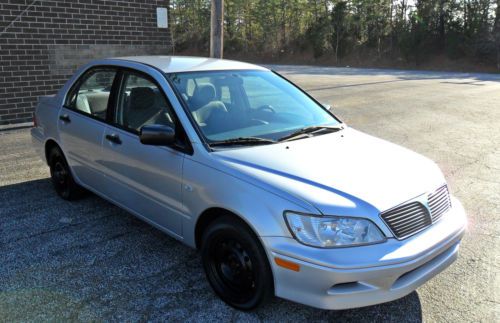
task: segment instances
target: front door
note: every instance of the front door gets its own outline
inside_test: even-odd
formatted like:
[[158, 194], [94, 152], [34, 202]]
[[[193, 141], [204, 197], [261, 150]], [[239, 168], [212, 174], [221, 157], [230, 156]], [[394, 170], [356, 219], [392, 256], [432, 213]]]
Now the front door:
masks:
[[141, 127], [145, 125], [158, 124], [168, 125], [176, 129], [177, 123], [172, 109], [161, 89], [153, 79], [148, 76], [133, 71], [125, 70], [121, 75], [121, 84], [117, 97], [113, 120], [114, 125], [110, 125], [105, 129], [103, 145], [103, 158], [102, 163], [110, 180], [106, 192], [112, 199], [153, 224], [158, 225], [176, 235], [181, 237], [182, 209], [182, 169], [184, 158], [184, 153], [172, 147], [147, 146], [141, 143], [139, 137]]

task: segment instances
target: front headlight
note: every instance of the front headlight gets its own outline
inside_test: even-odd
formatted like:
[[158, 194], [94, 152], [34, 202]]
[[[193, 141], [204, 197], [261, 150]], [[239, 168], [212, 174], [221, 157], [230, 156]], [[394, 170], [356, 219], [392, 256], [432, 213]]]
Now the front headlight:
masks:
[[368, 219], [352, 217], [328, 216], [320, 216], [301, 214], [290, 212], [285, 212], [285, 218], [289, 228], [294, 237], [300, 242], [306, 245], [325, 248], [360, 245], [378, 243], [385, 241], [385, 237], [378, 227]]

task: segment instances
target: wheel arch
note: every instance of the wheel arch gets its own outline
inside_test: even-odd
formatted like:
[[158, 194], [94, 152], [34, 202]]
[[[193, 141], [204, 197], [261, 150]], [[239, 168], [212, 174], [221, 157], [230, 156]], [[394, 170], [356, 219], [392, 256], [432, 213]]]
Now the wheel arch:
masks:
[[[62, 152], [62, 150], [60, 146], [54, 139], [50, 138], [47, 140], [46, 141], [44, 147], [45, 155], [45, 159], [47, 164], [49, 164], [49, 155], [52, 149], [57, 148]], [[63, 154], [64, 156], [64, 153]]]
[[261, 240], [254, 227], [243, 217], [232, 211], [225, 208], [219, 207], [210, 207], [202, 212], [198, 218], [196, 222], [194, 236], [196, 250], [201, 248], [201, 239], [205, 230], [212, 222], [221, 217], [226, 216], [233, 218], [237, 220], [243, 224], [252, 232], [259, 242], [264, 247]]

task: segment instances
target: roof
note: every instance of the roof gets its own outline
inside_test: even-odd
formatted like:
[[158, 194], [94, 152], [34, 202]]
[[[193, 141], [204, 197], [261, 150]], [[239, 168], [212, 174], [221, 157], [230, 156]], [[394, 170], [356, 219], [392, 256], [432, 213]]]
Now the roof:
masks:
[[236, 61], [230, 60], [201, 57], [177, 56], [132, 56], [130, 57], [119, 57], [114, 59], [127, 60], [137, 62], [153, 66], [167, 73], [201, 71], [226, 70], [268, 70], [265, 68], [257, 65]]

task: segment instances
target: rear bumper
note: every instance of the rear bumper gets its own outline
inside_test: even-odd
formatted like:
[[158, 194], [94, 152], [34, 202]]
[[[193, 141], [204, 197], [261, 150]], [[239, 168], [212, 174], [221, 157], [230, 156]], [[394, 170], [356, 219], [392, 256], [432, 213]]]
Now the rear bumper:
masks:
[[[459, 202], [454, 200], [453, 207], [443, 219], [426, 230], [407, 240], [399, 241], [392, 239], [386, 243], [364, 247], [335, 249], [319, 249], [319, 252], [329, 253], [330, 264], [326, 264], [324, 259], [315, 259], [309, 256], [318, 256], [318, 249], [303, 246], [297, 247], [295, 239], [272, 237], [263, 238], [270, 254], [275, 283], [275, 291], [277, 296], [300, 303], [323, 309], [346, 309], [367, 306], [395, 300], [410, 293], [446, 268], [457, 259], [460, 241], [465, 231], [466, 225], [465, 213]], [[296, 272], [276, 265], [273, 257], [277, 257], [300, 264], [300, 271]], [[351, 254], [350, 259], [361, 258], [370, 253], [369, 259], [380, 259], [368, 265], [362, 261], [352, 263], [350, 267], [341, 258], [346, 252]], [[293, 255], [290, 251], [313, 249], [310, 254]], [[430, 237], [441, 236], [440, 242], [436, 243]], [[389, 254], [387, 243], [393, 249]], [[420, 249], [420, 244], [426, 246], [425, 250]], [[434, 244], [427, 246], [429, 240]], [[337, 262], [336, 252], [339, 257]]]
[[35, 150], [40, 157], [46, 163], [46, 159], [44, 147], [44, 137], [40, 129], [36, 127], [32, 127], [30, 131], [31, 134], [32, 144]]

